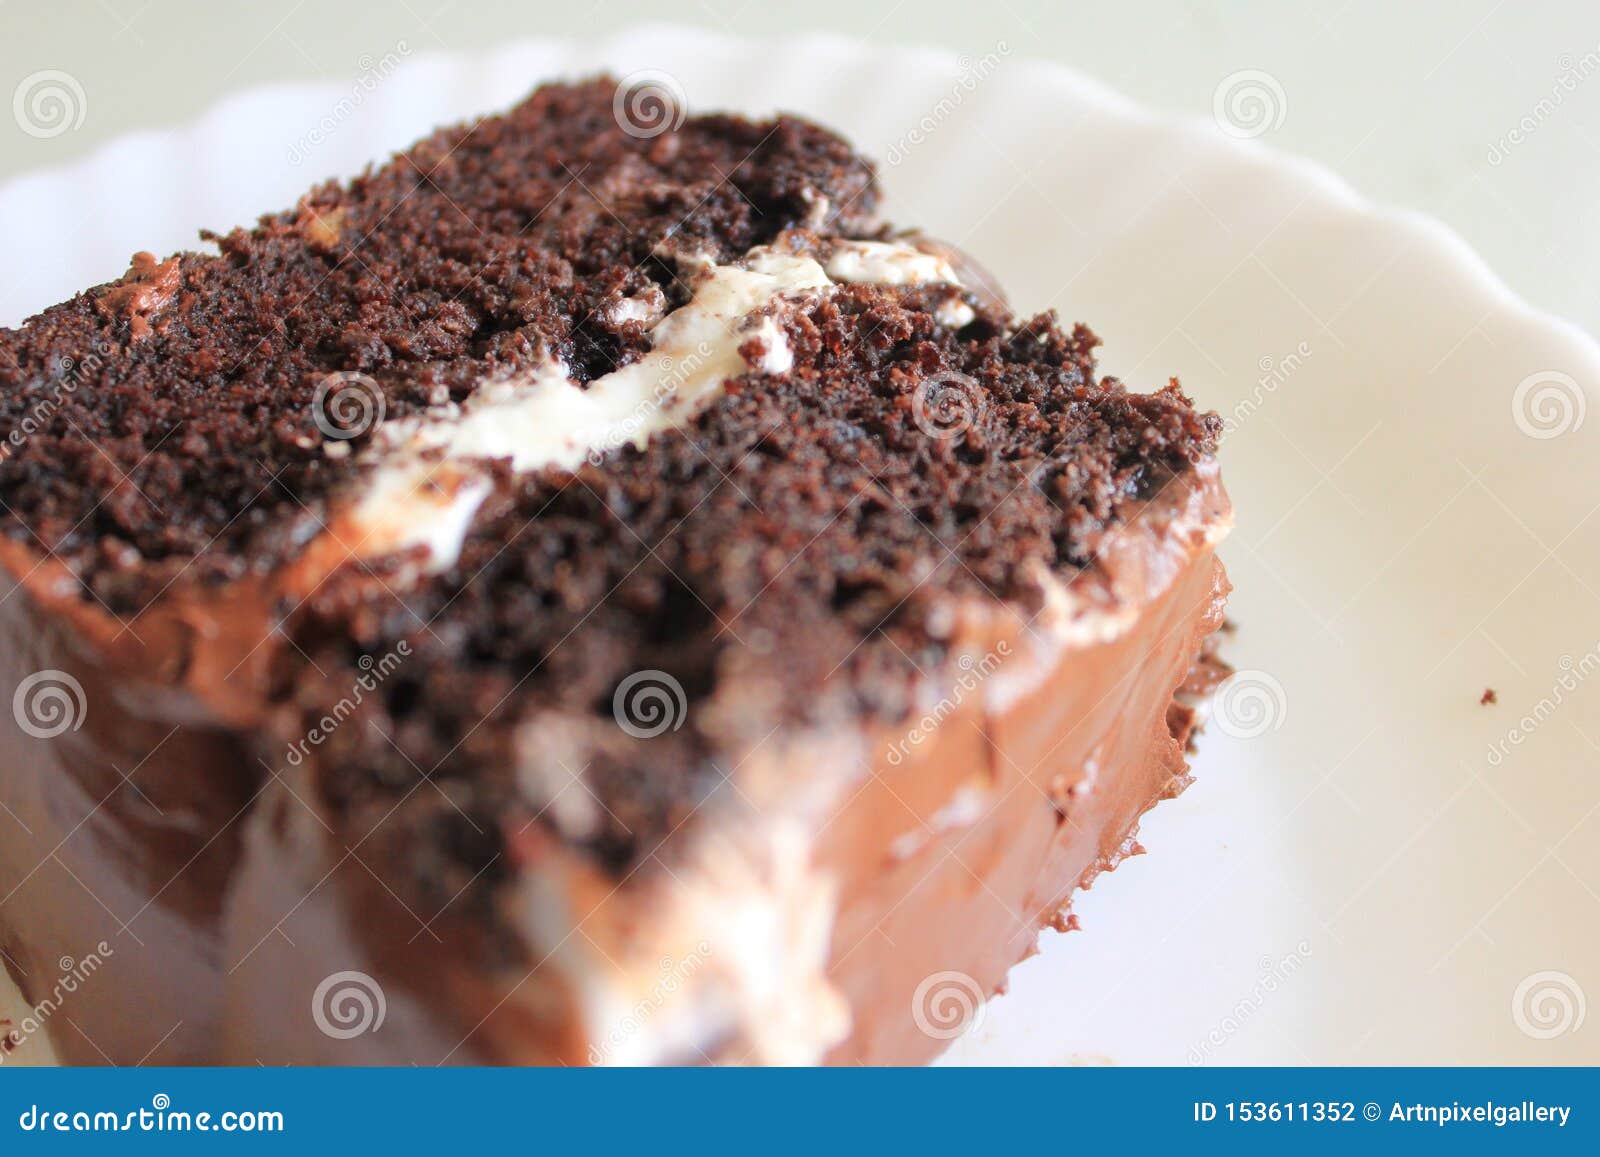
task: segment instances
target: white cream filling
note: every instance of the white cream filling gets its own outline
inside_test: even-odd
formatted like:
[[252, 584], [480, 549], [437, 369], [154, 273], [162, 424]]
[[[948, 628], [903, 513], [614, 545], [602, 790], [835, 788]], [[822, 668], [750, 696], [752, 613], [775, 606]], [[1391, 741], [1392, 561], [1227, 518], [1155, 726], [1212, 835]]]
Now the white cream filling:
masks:
[[[664, 881], [660, 918], [645, 929], [592, 928], [588, 934], [600, 940], [605, 956], [577, 960], [573, 981], [581, 995], [589, 1035], [596, 1047], [589, 1060], [597, 1065], [638, 1066], [704, 1058], [713, 1062], [795, 1066], [814, 1065], [850, 1030], [850, 1007], [826, 976], [838, 890], [832, 878], [815, 870], [809, 840], [791, 820], [722, 836], [701, 849], [695, 860]], [[668, 998], [654, 996], [662, 962], [694, 960], [694, 971]]]
[[[558, 360], [547, 361], [512, 378], [482, 383], [463, 404], [442, 406], [426, 415], [387, 423], [375, 435], [378, 466], [351, 508], [361, 555], [371, 557], [426, 546], [429, 572], [446, 569], [458, 559], [469, 524], [491, 487], [468, 463], [504, 460], [519, 473], [553, 467], [575, 471], [584, 461], [625, 445], [642, 447], [650, 438], [685, 425], [724, 388], [726, 382], [751, 370], [778, 376], [792, 371], [794, 355], [775, 310], [849, 282], [898, 286], [932, 282], [960, 286], [949, 262], [901, 243], [847, 242], [834, 243], [825, 268], [812, 257], [763, 247], [752, 250], [739, 264], [698, 263], [696, 292], [686, 305], [660, 318], [650, 331], [651, 349], [642, 359], [580, 387]], [[609, 308], [611, 322], [651, 318], [656, 301], [622, 298]], [[752, 341], [757, 352], [748, 358], [739, 349]]]
[[794, 366], [793, 351], [782, 328], [773, 317], [761, 317], [749, 335], [761, 341], [763, 352], [751, 363], [753, 368], [765, 374], [776, 376], [787, 374]]
[[464, 544], [469, 524], [493, 486], [487, 475], [464, 476], [452, 470], [440, 470], [433, 464], [413, 456], [404, 456], [383, 464], [372, 476], [351, 512], [360, 541], [352, 545], [356, 553], [370, 558], [426, 545], [429, 571], [445, 570], [455, 563]]
[[900, 242], [842, 241], [834, 244], [826, 265], [826, 272], [835, 282], [866, 283], [894, 286], [939, 283], [959, 286], [960, 282], [952, 266], [945, 258], [924, 252]]
[[960, 329], [971, 323], [976, 317], [975, 311], [958, 296], [952, 296], [940, 304], [934, 312], [935, 319], [939, 324], [952, 329]]
[[651, 325], [659, 322], [666, 312], [666, 301], [664, 293], [657, 287], [652, 285], [634, 297], [620, 298], [611, 304], [606, 311], [607, 320], [614, 325], [637, 321]]

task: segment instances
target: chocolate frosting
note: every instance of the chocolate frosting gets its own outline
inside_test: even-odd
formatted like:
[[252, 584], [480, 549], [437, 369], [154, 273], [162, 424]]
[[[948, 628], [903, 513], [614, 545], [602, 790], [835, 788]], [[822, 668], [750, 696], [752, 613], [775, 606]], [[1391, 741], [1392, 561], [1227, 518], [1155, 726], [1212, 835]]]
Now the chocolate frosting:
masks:
[[[0, 756], [10, 769], [4, 803], [27, 833], [0, 846], [12, 893], [0, 909], [8, 966], [30, 1000], [49, 987], [62, 957], [79, 957], [105, 938], [117, 946], [101, 977], [73, 999], [72, 1027], [51, 1030], [64, 1060], [384, 1062], [494, 1061], [582, 1063], [593, 1047], [578, 999], [559, 942], [596, 899], [593, 882], [555, 846], [527, 849], [528, 872], [544, 875], [548, 893], [525, 930], [541, 966], [505, 976], [474, 967], [472, 929], [445, 922], [419, 940], [357, 857], [340, 853], [293, 782], [266, 776], [244, 736], [264, 705], [252, 654], [271, 629], [266, 592], [239, 586], [228, 600], [174, 599], [124, 630], [47, 563], [37, 566], [16, 543], [0, 543], [0, 559], [18, 584], [0, 606], [8, 685], [50, 668], [79, 680], [88, 706], [77, 729], [51, 739], [32, 738], [7, 719]], [[1030, 623], [998, 605], [967, 607], [959, 627], [964, 655], [1010, 652], [1008, 663], [915, 746], [902, 734], [859, 737], [873, 757], [869, 774], [829, 767], [832, 797], [804, 805], [815, 867], [837, 889], [825, 982], [848, 1006], [848, 1032], [825, 1052], [831, 1062], [909, 1063], [929, 1059], [945, 1044], [908, 1014], [919, 984], [941, 969], [967, 974], [986, 994], [1000, 989], [1009, 966], [1031, 953], [1039, 926], [1070, 927], [1070, 894], [1133, 852], [1138, 815], [1187, 785], [1183, 753], [1194, 712], [1176, 700], [1208, 635], [1220, 624], [1226, 581], [1210, 547], [1228, 521], [1226, 499], [1212, 471], [1168, 490], [1073, 588], [1071, 604], [1081, 618], [1129, 610], [1127, 627], [1094, 642], [1071, 617]], [[332, 972], [359, 968], [383, 980], [391, 996], [385, 1032], [350, 1041], [326, 1037], [308, 1021], [311, 992]], [[747, 1028], [723, 1025], [719, 1056], [741, 1060]]]
[[[717, 954], [735, 951], [691, 914], [673, 915], [681, 895], [699, 884], [678, 871], [666, 886], [619, 889], [534, 829], [520, 851], [529, 887], [514, 915], [528, 948], [525, 963], [489, 968], [470, 928], [447, 917], [425, 931], [366, 866], [330, 838], [331, 817], [316, 814], [308, 784], [291, 777], [267, 788], [268, 803], [251, 820], [244, 866], [228, 913], [225, 956], [243, 959], [228, 981], [226, 1058], [238, 1063], [580, 1063], [606, 1058], [606, 1001], [583, 991], [594, 975], [623, 972], [642, 939], [665, 961], [691, 959], [704, 947], [710, 962], [640, 1031], [664, 1038], [650, 1059], [674, 1061], [826, 1060], [831, 1063], [917, 1063], [934, 1057], [948, 1041], [925, 1031], [912, 1009], [920, 987], [935, 973], [958, 972], [985, 996], [1002, 989], [1008, 968], [1031, 953], [1040, 927], [1071, 928], [1071, 894], [1137, 851], [1136, 824], [1144, 810], [1188, 786], [1184, 753], [1194, 722], [1191, 675], [1221, 617], [1228, 582], [1211, 549], [1231, 518], [1214, 466], [1205, 466], [1152, 501], [1055, 608], [1031, 621], [1000, 604], [968, 604], [960, 614], [958, 651], [984, 671], [982, 655], [1005, 654], [1006, 660], [917, 743], [882, 729], [852, 737], [797, 737], [774, 761], [805, 768], [803, 792], [792, 775], [748, 773], [741, 790], [754, 800], [748, 834], [730, 820], [704, 842], [775, 842], [785, 830], [801, 832], [807, 869], [828, 895], [825, 949], [815, 973], [787, 977], [783, 1001], [807, 1009], [809, 1026], [832, 1025], [809, 1053], [773, 1054], [756, 1017], [724, 991], [743, 982], [736, 969], [717, 970]], [[313, 1030], [311, 996], [329, 974], [354, 969], [375, 978], [389, 998], [384, 1032], [343, 1041]], [[764, 877], [758, 884], [769, 907], [803, 913], [811, 894]], [[749, 882], [708, 856], [704, 873], [733, 907]], [[628, 1008], [653, 999], [623, 976], [610, 1002]], [[931, 684], [929, 697], [949, 703], [952, 689]]]

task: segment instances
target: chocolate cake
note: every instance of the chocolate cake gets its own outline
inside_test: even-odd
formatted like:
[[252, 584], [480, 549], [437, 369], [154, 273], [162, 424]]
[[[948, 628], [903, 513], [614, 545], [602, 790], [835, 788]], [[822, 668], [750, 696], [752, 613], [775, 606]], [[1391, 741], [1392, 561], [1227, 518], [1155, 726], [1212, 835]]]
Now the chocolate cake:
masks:
[[0, 333], [0, 659], [12, 708], [0, 736], [0, 948], [29, 1002], [44, 1001], [66, 958], [99, 962], [48, 1025], [56, 1050], [71, 1063], [919, 1063], [947, 1044], [949, 985], [974, 1002], [998, 990], [1045, 925], [1069, 928], [1072, 893], [1134, 851], [1138, 817], [1188, 784], [1184, 753], [1216, 664], [1208, 650], [1228, 586], [1212, 550], [1231, 521], [1214, 456], [1219, 420], [1194, 408], [1175, 383], [1143, 394], [1097, 372], [1091, 331], [1014, 315], [982, 269], [951, 247], [883, 222], [872, 167], [836, 136], [803, 120], [671, 115], [668, 131], [642, 131], [619, 112], [627, 95], [606, 81], [544, 87], [507, 114], [438, 132], [388, 163], [188, 254], [135, 256], [127, 274]]

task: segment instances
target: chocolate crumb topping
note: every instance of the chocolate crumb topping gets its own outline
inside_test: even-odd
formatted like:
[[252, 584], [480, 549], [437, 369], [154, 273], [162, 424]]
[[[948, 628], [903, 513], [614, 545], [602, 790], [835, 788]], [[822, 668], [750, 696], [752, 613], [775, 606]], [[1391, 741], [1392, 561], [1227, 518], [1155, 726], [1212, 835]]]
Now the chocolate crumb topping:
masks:
[[379, 384], [390, 420], [418, 413], [440, 393], [460, 402], [482, 378], [508, 375], [554, 353], [587, 381], [646, 349], [642, 327], [608, 324], [603, 305], [657, 287], [682, 296], [666, 248], [730, 259], [813, 217], [815, 203], [830, 205], [829, 227], [843, 235], [869, 235], [877, 197], [870, 169], [838, 137], [794, 117], [759, 123], [723, 116], [692, 117], [670, 135], [642, 140], [620, 130], [612, 114], [612, 81], [542, 88], [507, 114], [441, 130], [383, 166], [344, 185], [324, 184], [292, 210], [210, 239], [220, 253], [136, 258], [128, 277], [45, 311], [20, 329], [0, 332], [0, 533], [57, 555], [117, 614], [137, 613], [172, 583], [215, 585], [286, 561], [325, 514], [328, 497], [360, 470], [357, 453], [336, 461], [325, 456], [313, 398], [330, 372], [361, 372]]

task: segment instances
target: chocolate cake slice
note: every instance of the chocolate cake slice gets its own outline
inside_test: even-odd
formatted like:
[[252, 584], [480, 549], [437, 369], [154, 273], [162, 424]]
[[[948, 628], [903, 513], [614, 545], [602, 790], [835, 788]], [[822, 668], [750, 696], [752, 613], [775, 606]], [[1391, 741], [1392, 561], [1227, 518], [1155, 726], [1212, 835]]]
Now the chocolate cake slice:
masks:
[[1013, 315], [979, 268], [952, 248], [880, 221], [872, 167], [831, 133], [801, 120], [673, 115], [646, 131], [619, 114], [628, 95], [602, 81], [545, 87], [509, 113], [440, 132], [347, 185], [329, 184], [203, 253], [135, 257], [127, 274], [0, 334], [0, 661], [13, 710], [0, 732], [0, 949], [29, 1002], [45, 1001], [66, 959], [98, 962], [47, 1025], [68, 1062], [451, 1063], [920, 1062], [960, 1030], [949, 1009], [993, 994], [1045, 925], [1069, 927], [1072, 893], [1132, 852], [1140, 814], [1188, 783], [1184, 758], [1228, 584], [1212, 551], [1231, 521], [1213, 453], [1220, 424], [1171, 385], [1145, 395], [1097, 373], [1090, 331]]

